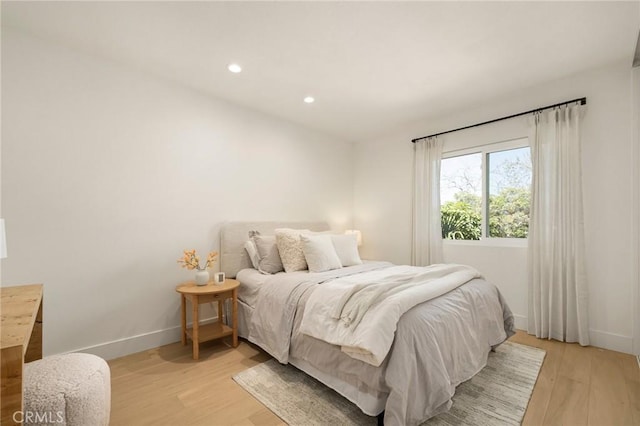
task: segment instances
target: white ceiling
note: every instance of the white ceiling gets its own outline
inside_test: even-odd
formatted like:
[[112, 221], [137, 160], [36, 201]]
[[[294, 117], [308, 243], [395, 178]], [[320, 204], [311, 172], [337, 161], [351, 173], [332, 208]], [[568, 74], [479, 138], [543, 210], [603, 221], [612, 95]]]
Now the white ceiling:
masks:
[[[640, 20], [640, 3], [636, 2], [191, 2], [2, 2], [2, 26], [7, 25], [160, 75], [230, 101], [305, 125], [350, 141], [361, 141], [406, 123], [506, 95], [510, 92], [623, 58], [632, 61]], [[229, 74], [227, 64], [235, 61], [244, 66], [242, 74]], [[305, 95], [315, 96], [316, 102], [310, 105], [301, 102]]]

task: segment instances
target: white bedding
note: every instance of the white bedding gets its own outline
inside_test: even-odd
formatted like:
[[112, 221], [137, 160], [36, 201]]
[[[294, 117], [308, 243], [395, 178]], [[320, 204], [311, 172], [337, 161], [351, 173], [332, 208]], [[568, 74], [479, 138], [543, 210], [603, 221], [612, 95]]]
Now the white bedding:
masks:
[[443, 264], [426, 267], [404, 266], [395, 266], [333, 280], [318, 286], [308, 300], [300, 329], [302, 333], [341, 347], [341, 350], [350, 356], [375, 366], [380, 366], [392, 345], [398, 321], [402, 315], [415, 306], [444, 294], [481, 275], [468, 265]]
[[270, 275], [261, 287], [255, 306], [251, 324], [249, 326], [249, 341], [259, 345], [280, 362], [288, 363], [292, 327], [298, 307], [298, 302], [308, 289], [322, 282], [344, 276], [360, 273], [391, 266], [388, 262], [372, 262], [345, 268], [317, 273], [310, 273], [306, 271]]
[[241, 283], [238, 289], [238, 299], [254, 309], [258, 296], [258, 294], [262, 286], [269, 276], [261, 273], [257, 270], [252, 268], [247, 268], [239, 271], [235, 278]]
[[[317, 378], [336, 389], [370, 415], [379, 414], [379, 407], [385, 408], [385, 425], [415, 425], [448, 409], [457, 385], [473, 376], [485, 365], [489, 350], [502, 342], [513, 333], [513, 317], [496, 287], [481, 279], [475, 279], [441, 296], [415, 306], [403, 315], [398, 323], [393, 346], [381, 365], [377, 367], [349, 357], [340, 348], [300, 333], [300, 325], [308, 300], [323, 283], [342, 276], [392, 267], [387, 263], [367, 264], [319, 274], [302, 273], [267, 276], [260, 287], [248, 327], [248, 339], [260, 346], [281, 362], [310, 367]], [[332, 377], [344, 387], [335, 386]], [[357, 388], [357, 393], [348, 393]]]

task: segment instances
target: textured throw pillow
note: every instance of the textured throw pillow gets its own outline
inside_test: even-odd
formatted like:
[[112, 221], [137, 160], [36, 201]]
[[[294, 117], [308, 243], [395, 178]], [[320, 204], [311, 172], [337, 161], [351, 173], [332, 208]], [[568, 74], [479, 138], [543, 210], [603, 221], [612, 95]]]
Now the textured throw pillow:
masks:
[[357, 236], [354, 234], [348, 234], [344, 235], [330, 235], [337, 255], [343, 267], [358, 265], [363, 263], [359, 255], [357, 244]]
[[310, 230], [298, 230], [285, 228], [275, 229], [275, 233], [277, 246], [284, 269], [288, 273], [307, 269], [307, 265], [300, 238], [301, 235], [310, 233]]
[[341, 268], [342, 266], [335, 249], [330, 235], [301, 235], [300, 238], [302, 245], [305, 258], [310, 272], [321, 272]]
[[257, 270], [264, 274], [274, 274], [283, 270], [283, 265], [279, 255], [278, 248], [276, 244], [276, 236], [270, 236], [254, 235], [252, 238], [256, 246], [258, 254], [260, 258]]

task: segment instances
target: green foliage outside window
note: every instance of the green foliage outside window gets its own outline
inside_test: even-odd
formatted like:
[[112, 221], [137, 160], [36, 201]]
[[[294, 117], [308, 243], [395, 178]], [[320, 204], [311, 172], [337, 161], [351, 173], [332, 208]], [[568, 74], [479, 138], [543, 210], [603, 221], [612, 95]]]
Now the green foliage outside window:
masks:
[[[483, 235], [483, 226], [487, 227], [485, 235], [491, 238], [527, 238], [529, 225], [530, 208], [531, 162], [529, 147], [519, 147], [483, 153], [479, 152], [443, 159], [441, 177], [441, 194], [444, 192], [446, 201], [441, 206], [442, 238], [453, 240], [479, 240]], [[488, 226], [482, 222], [483, 195], [487, 197], [488, 209], [486, 217]], [[483, 167], [486, 174], [483, 181]]]
[[500, 238], [526, 238], [528, 234], [530, 206], [530, 190], [527, 188], [512, 188], [504, 188], [498, 195], [490, 196], [489, 203], [489, 236]]
[[[489, 197], [489, 229], [488, 236], [496, 238], [527, 238], [528, 232], [530, 205], [530, 189], [508, 187], [503, 189], [496, 195]], [[472, 193], [460, 192], [455, 195], [455, 201], [450, 201], [442, 205], [441, 211], [442, 235], [443, 239], [462, 240], [479, 240], [482, 234], [481, 229], [482, 224], [481, 203], [481, 197]]]
[[[457, 200], [445, 203], [441, 208], [442, 238], [456, 240], [479, 240], [481, 236], [481, 224], [480, 197], [473, 194], [462, 193], [456, 195]], [[464, 194], [464, 200], [459, 200], [461, 194]], [[473, 197], [478, 198], [478, 204], [474, 202]]]

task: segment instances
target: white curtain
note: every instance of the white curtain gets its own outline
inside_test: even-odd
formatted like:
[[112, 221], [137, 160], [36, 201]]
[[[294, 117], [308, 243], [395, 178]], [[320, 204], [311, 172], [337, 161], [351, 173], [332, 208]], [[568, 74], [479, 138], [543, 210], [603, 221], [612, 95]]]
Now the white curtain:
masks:
[[528, 332], [540, 338], [550, 338], [570, 342], [578, 342], [582, 345], [589, 345], [587, 310], [588, 292], [584, 263], [584, 233], [581, 168], [580, 125], [583, 106], [572, 105], [536, 113], [533, 119], [530, 139], [533, 171], [532, 176], [532, 193], [529, 236], [529, 291]]
[[414, 190], [412, 220], [413, 227], [412, 240], [412, 264], [418, 266], [424, 266], [436, 263], [441, 263], [443, 258], [442, 249], [442, 238], [440, 210], [440, 166], [442, 154], [442, 142], [436, 138], [426, 138], [414, 143]]

